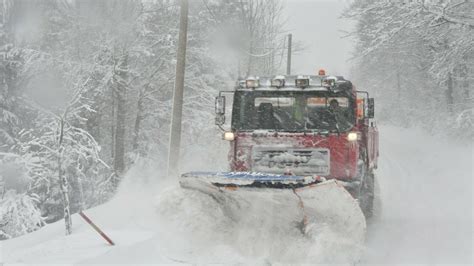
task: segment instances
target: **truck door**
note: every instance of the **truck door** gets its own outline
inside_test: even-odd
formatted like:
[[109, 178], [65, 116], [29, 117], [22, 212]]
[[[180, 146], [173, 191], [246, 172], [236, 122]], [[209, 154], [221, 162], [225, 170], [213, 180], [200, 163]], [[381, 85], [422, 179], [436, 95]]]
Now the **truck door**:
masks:
[[368, 92], [362, 91], [358, 91], [357, 106], [357, 115], [358, 119], [362, 122], [361, 132], [365, 138], [365, 143], [363, 143], [366, 149], [367, 153], [368, 167], [372, 168], [376, 167], [378, 152], [378, 132], [375, 120], [369, 117], [368, 106], [369, 96]]

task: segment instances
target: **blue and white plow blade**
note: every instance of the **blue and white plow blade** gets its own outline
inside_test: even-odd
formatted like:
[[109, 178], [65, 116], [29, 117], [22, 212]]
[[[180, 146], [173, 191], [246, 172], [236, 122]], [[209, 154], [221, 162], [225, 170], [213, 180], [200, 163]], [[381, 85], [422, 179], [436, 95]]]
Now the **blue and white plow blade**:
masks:
[[199, 191], [210, 196], [218, 202], [226, 215], [236, 219], [248, 212], [257, 211], [261, 215], [267, 215], [274, 216], [276, 222], [297, 222], [304, 234], [309, 234], [319, 226], [329, 226], [341, 233], [348, 234], [357, 239], [363, 241], [366, 229], [366, 221], [357, 201], [348, 192], [344, 187], [335, 180], [324, 180], [310, 176], [293, 176], [258, 173], [234, 172], [192, 172], [181, 175], [180, 184], [182, 188]]

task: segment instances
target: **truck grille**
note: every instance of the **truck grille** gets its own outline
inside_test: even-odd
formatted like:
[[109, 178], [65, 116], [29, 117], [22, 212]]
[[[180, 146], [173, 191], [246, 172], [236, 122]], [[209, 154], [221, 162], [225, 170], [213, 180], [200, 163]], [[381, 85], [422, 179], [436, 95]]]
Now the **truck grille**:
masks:
[[309, 149], [273, 148], [254, 147], [252, 161], [253, 162], [252, 171], [269, 173], [282, 174], [288, 171], [296, 175], [328, 175], [330, 168], [330, 153], [328, 149]]

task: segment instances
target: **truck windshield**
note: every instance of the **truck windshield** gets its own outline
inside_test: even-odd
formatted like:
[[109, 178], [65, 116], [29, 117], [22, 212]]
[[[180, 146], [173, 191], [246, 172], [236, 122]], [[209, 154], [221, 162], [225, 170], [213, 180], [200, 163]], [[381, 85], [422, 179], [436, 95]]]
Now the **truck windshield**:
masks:
[[354, 100], [347, 92], [339, 92], [295, 91], [239, 91], [235, 93], [232, 117], [232, 128], [235, 130], [249, 131], [254, 130], [268, 130], [298, 132], [299, 131], [316, 131], [345, 132], [350, 130], [353, 126], [355, 121]]

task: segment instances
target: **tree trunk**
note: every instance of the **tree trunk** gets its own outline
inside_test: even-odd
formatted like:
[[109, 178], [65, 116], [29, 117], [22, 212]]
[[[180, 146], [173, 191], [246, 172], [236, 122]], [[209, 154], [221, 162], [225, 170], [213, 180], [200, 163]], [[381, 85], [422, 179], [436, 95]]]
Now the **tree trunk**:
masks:
[[453, 112], [454, 99], [453, 92], [454, 90], [452, 74], [451, 72], [448, 73], [447, 87], [446, 94], [446, 98], [448, 111], [451, 115]]
[[137, 106], [137, 114], [135, 120], [134, 130], [133, 149], [134, 151], [139, 153], [140, 155], [139, 146], [139, 138], [141, 122], [142, 122], [143, 118], [143, 92], [140, 92], [140, 93]]
[[79, 211], [83, 211], [85, 208], [84, 192], [82, 179], [81, 178], [78, 174], [77, 176], [77, 180], [79, 193], [80, 200], [79, 205]]
[[115, 131], [115, 143], [114, 170], [119, 176], [122, 175], [125, 169], [125, 114], [126, 110], [125, 107], [124, 90], [121, 90], [117, 99], [117, 115]]
[[62, 118], [60, 121], [60, 132], [58, 144], [58, 152], [57, 156], [58, 170], [58, 179], [60, 184], [60, 188], [63, 200], [64, 212], [65, 227], [66, 231], [66, 235], [70, 235], [72, 232], [72, 223], [70, 209], [70, 204], [68, 188], [69, 187], [67, 178], [62, 172], [62, 155], [63, 147], [62, 147], [64, 132], [64, 121]]
[[110, 129], [111, 137], [111, 149], [110, 147], [111, 157], [113, 161], [115, 157], [115, 122], [116, 118], [115, 107], [115, 96], [116, 98], [115, 88], [112, 88], [111, 91], [112, 96], [111, 113], [111, 125]]
[[397, 70], [397, 97], [398, 103], [402, 103], [401, 96], [401, 89], [402, 91], [401, 85], [400, 74], [400, 70]]
[[469, 68], [466, 62], [467, 62], [467, 55], [464, 59], [464, 62], [460, 72], [461, 85], [463, 92], [463, 97], [462, 101], [464, 104], [463, 108], [468, 109], [470, 106], [471, 101], [470, 97], [469, 86]]
[[[119, 179], [121, 178], [125, 170], [125, 136], [126, 104], [127, 76], [128, 60], [128, 56], [124, 55], [121, 60], [117, 72], [115, 92], [116, 106], [115, 140], [114, 151], [115, 149], [114, 158], [114, 169], [116, 174]], [[118, 184], [118, 180], [116, 180], [114, 185], [117, 186]]]

